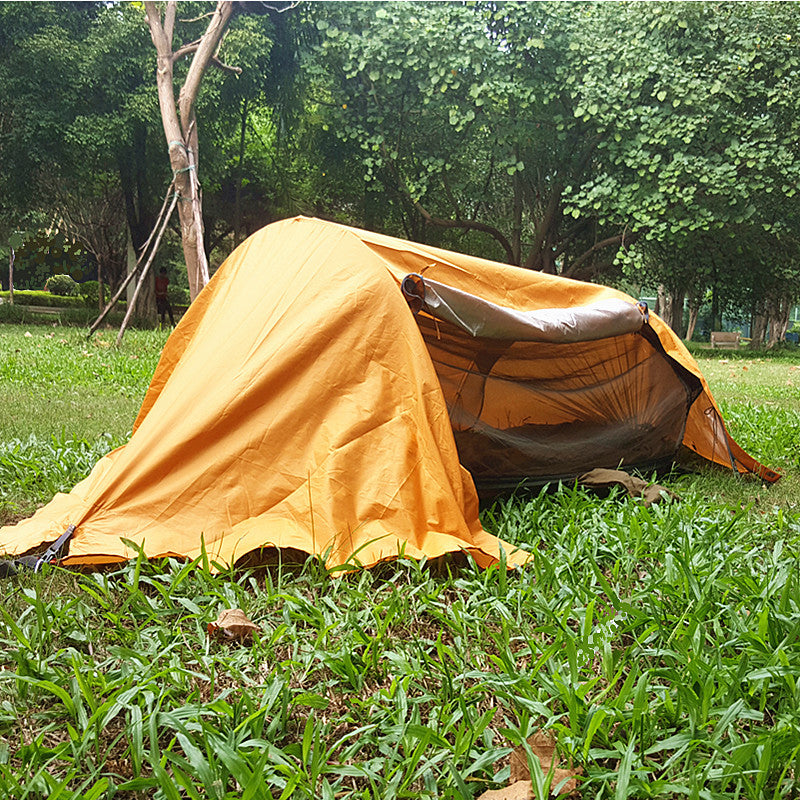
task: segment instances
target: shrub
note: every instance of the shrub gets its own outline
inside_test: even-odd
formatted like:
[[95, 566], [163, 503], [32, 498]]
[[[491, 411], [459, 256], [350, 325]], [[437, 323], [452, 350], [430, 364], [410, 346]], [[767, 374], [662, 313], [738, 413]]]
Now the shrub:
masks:
[[[88, 307], [98, 307], [99, 301], [99, 281], [91, 280], [79, 283], [79, 293]], [[108, 295], [108, 287], [104, 284], [104, 303]]]
[[[40, 306], [66, 308], [81, 308], [85, 307], [85, 301], [79, 296], [69, 297], [53, 294], [47, 291], [37, 290], [15, 290], [14, 295], [14, 304], [17, 306]], [[0, 293], [0, 299], [5, 304], [9, 304], [9, 292], [4, 291]]]
[[[37, 313], [30, 310], [27, 304], [18, 304], [10, 305], [6, 300], [0, 306], [0, 323], [23, 324], [27, 326], [33, 326], [37, 325], [48, 326], [55, 325], [85, 327], [91, 324], [96, 318], [98, 313], [97, 309], [91, 308], [70, 306], [63, 309], [57, 317]], [[106, 322], [113, 327], [119, 327], [124, 315], [124, 305], [123, 310], [114, 311], [106, 317]], [[32, 305], [45, 305], [37, 303]], [[71, 300], [79, 298], [67, 298]]]
[[45, 285], [45, 289], [53, 294], [65, 297], [72, 297], [79, 295], [79, 288], [77, 283], [71, 276], [64, 274], [57, 274], [49, 277]]
[[188, 288], [177, 286], [169, 286], [167, 293], [169, 301], [172, 305], [184, 305], [188, 306], [190, 302], [190, 293]]

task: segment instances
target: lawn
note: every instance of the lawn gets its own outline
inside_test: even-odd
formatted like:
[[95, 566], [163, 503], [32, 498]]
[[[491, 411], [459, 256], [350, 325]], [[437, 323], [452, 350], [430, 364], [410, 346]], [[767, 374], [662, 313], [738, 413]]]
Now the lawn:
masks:
[[[201, 563], [137, 562], [102, 573], [75, 574], [57, 568], [0, 583], [0, 798], [470, 798], [507, 783], [509, 750], [543, 728], [555, 735], [563, 761], [581, 769], [580, 797], [780, 798], [797, 796], [800, 761], [800, 462], [800, 356], [707, 355], [701, 362], [735, 435], [753, 455], [786, 474], [774, 488], [713, 470], [662, 477], [683, 499], [649, 508], [615, 494], [602, 500], [570, 485], [495, 506], [484, 513], [484, 525], [499, 536], [537, 550], [533, 564], [516, 572], [402, 562], [332, 578], [318, 562], [215, 575]], [[131, 332], [118, 352], [103, 338], [89, 342], [76, 330], [0, 326], [0, 515], [14, 519], [80, 478], [97, 457], [127, 436], [164, 339], [160, 332]], [[226, 607], [241, 607], [260, 627], [251, 643], [225, 643], [209, 637], [206, 626]]]

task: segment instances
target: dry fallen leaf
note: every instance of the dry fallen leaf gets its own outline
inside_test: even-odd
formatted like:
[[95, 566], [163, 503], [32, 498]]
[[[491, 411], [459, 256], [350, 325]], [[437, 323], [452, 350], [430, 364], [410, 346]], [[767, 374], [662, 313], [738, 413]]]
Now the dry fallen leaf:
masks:
[[505, 787], [495, 790], [489, 790], [483, 793], [477, 800], [535, 800], [535, 797], [531, 780], [517, 781]]
[[221, 611], [216, 621], [208, 624], [207, 629], [209, 635], [215, 635], [223, 638], [245, 640], [251, 638], [254, 632], [259, 631], [259, 626], [252, 622], [244, 613], [241, 609], [235, 608]]

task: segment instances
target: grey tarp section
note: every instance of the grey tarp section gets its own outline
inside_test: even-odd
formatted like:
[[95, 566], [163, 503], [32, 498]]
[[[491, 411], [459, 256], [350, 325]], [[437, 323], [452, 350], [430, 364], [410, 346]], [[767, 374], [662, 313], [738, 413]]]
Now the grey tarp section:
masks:
[[[552, 308], [528, 311], [520, 311], [498, 305], [450, 286], [417, 276], [408, 276], [416, 280], [415, 293], [419, 293], [419, 287], [424, 286], [424, 307], [433, 316], [451, 323], [478, 338], [536, 342], [571, 343], [598, 340], [639, 331], [646, 320], [637, 304], [622, 299], [610, 298], [591, 305], [568, 308]], [[409, 283], [404, 282], [404, 291], [410, 289]]]

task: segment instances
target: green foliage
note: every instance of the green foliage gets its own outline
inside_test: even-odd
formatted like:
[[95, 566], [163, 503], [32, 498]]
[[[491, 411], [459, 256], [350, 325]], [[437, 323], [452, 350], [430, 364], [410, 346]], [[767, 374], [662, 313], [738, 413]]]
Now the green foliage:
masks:
[[62, 233], [53, 234], [46, 230], [28, 231], [22, 242], [15, 248], [14, 271], [14, 280], [15, 288], [24, 289], [41, 289], [51, 277], [64, 274], [75, 280], [82, 280], [96, 269], [92, 259], [81, 244], [71, 240]]
[[45, 290], [55, 295], [62, 297], [73, 297], [79, 295], [79, 288], [77, 283], [69, 275], [63, 274], [57, 274], [49, 277], [45, 285]]
[[[44, 290], [40, 291], [30, 290], [14, 290], [14, 304], [22, 306], [30, 305], [48, 307], [71, 308], [82, 308], [85, 304], [84, 299], [80, 297], [59, 295], [59, 294]], [[0, 292], [0, 299], [7, 304], [10, 298], [10, 292]]]
[[[753, 291], [753, 275], [787, 283], [786, 264], [796, 263], [797, 213], [792, 199], [800, 177], [797, 148], [798, 21], [785, 4], [468, 3], [406, 4], [328, 4], [315, 21], [320, 41], [309, 70], [316, 83], [326, 125], [358, 152], [365, 182], [379, 181], [385, 194], [404, 209], [404, 224], [413, 236], [431, 236], [430, 225], [414, 224], [415, 213], [467, 230], [481, 222], [480, 235], [495, 239], [494, 256], [576, 277], [613, 276], [627, 252], [631, 264], [651, 255], [655, 271], [685, 285], [678, 272], [719, 270], [717, 284], [740, 294]], [[472, 237], [458, 244], [474, 252], [481, 247]]]
[[[407, 561], [333, 578], [313, 559], [303, 565], [211, 574], [203, 557], [192, 563], [135, 561], [114, 571], [80, 576], [52, 568], [5, 585], [0, 737], [10, 755], [0, 766], [0, 786], [7, 797], [21, 797], [21, 785], [45, 795], [56, 786], [66, 798], [84, 797], [86, 791], [159, 792], [176, 797], [365, 797], [464, 798], [508, 779], [508, 749], [543, 726], [552, 730], [565, 754], [584, 770], [581, 792], [601, 797], [669, 796], [702, 787], [708, 797], [759, 797], [790, 788], [800, 732], [794, 674], [800, 654], [796, 632], [799, 528], [797, 516], [732, 514], [689, 492], [680, 504], [649, 509], [615, 495], [603, 501], [567, 486], [529, 501], [498, 505], [486, 514], [485, 524], [498, 534], [534, 547], [537, 555], [528, 568], [507, 574], [499, 569], [439, 568]], [[230, 645], [210, 639], [205, 629], [221, 609], [239, 606], [261, 627], [252, 644]]]
[[[100, 285], [98, 281], [91, 280], [81, 283], [78, 288], [78, 292], [86, 305], [94, 308], [98, 307], [100, 299]], [[104, 303], [107, 299], [108, 287], [104, 284]]]
[[190, 296], [188, 288], [177, 286], [170, 286], [168, 289], [167, 294], [169, 302], [173, 305], [184, 305], [188, 306], [190, 302]]

